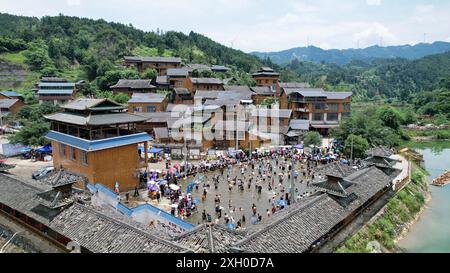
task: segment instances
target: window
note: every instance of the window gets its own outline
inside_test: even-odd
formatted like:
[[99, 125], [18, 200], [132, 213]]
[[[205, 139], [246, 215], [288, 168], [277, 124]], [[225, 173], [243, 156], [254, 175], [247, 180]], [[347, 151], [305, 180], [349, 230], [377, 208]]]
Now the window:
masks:
[[74, 147], [70, 147], [70, 159], [72, 160], [76, 160], [75, 148]]
[[334, 103], [330, 103], [329, 105], [328, 103], [328, 110], [332, 112], [338, 112], [339, 106], [338, 108], [338, 104]]
[[80, 155], [81, 163], [84, 165], [88, 165], [88, 163], [87, 152], [85, 151], [80, 151]]
[[59, 143], [59, 152], [60, 156], [65, 157], [66, 155], [66, 145], [62, 143]]
[[239, 140], [245, 140], [245, 132], [243, 131], [238, 131], [238, 137], [237, 135], [238, 139]]
[[344, 111], [346, 112], [350, 112], [350, 103], [345, 103], [344, 106]]
[[325, 103], [315, 103], [314, 105], [314, 109], [317, 110], [325, 110]]
[[327, 116], [327, 121], [338, 121], [338, 113], [328, 113]]
[[133, 111], [136, 112], [142, 112], [142, 107], [133, 107]]
[[323, 121], [324, 119], [324, 114], [320, 113], [314, 113], [313, 116], [313, 121]]
[[156, 106], [147, 106], [147, 112], [156, 112]]

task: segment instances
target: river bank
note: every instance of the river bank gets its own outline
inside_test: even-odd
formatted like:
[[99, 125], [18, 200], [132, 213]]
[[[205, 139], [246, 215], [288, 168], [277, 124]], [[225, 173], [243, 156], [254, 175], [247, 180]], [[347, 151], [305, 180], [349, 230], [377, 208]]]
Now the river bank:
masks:
[[382, 252], [402, 252], [402, 250], [398, 245], [398, 241], [407, 234], [409, 229], [420, 219], [420, 215], [425, 211], [426, 206], [431, 200], [430, 188], [427, 181], [426, 175], [426, 171], [414, 164], [412, 172], [411, 181], [388, 202], [388, 203], [368, 224], [346, 241], [335, 251], [339, 253], [359, 253]]
[[[432, 199], [428, 204], [416, 223], [410, 227], [409, 231], [398, 243], [402, 250], [406, 252], [419, 253], [450, 253], [450, 247], [450, 221], [449, 213], [450, 209], [450, 187], [448, 185], [444, 187], [436, 187], [430, 186], [430, 190], [432, 195]], [[424, 162], [424, 166], [429, 175], [428, 180], [429, 184], [435, 179], [442, 175], [445, 171], [450, 169], [450, 142], [432, 142], [424, 144], [416, 144], [416, 150], [423, 155]]]

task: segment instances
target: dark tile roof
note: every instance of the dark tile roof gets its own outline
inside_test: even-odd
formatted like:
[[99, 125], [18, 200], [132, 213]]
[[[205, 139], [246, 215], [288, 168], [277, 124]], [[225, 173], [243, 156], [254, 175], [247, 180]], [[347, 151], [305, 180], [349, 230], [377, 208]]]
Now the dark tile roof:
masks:
[[301, 82], [280, 82], [279, 84], [281, 88], [310, 88], [310, 87], [309, 83]]
[[212, 65], [211, 68], [212, 71], [229, 71], [230, 69], [222, 65]]
[[295, 93], [299, 94], [304, 97], [322, 97], [326, 98], [328, 96], [327, 95], [323, 89], [319, 88], [284, 88], [285, 91], [287, 95], [290, 95]]
[[165, 94], [153, 93], [133, 93], [132, 97], [131, 98], [128, 102], [129, 103], [161, 103], [165, 100], [166, 96]]
[[0, 108], [8, 108], [8, 109], [18, 102], [20, 100], [16, 99], [0, 99]]
[[253, 109], [251, 113], [252, 116], [257, 117], [267, 117], [286, 118], [290, 118], [292, 114], [292, 110], [284, 109]]
[[190, 78], [193, 84], [206, 84], [219, 85], [223, 85], [223, 81], [221, 79], [213, 78]]
[[242, 232], [230, 230], [220, 225], [210, 224], [203, 224], [198, 226], [192, 230], [180, 235], [175, 238], [175, 242], [185, 246], [190, 249], [191, 249], [198, 253], [225, 253], [230, 252], [230, 247], [239, 241], [245, 238], [245, 232]]
[[318, 174], [327, 175], [343, 178], [348, 176], [353, 173], [357, 171], [357, 169], [355, 169], [346, 164], [344, 164], [339, 162], [335, 162], [333, 163], [327, 164], [318, 168], [316, 171]]
[[48, 223], [48, 219], [32, 211], [33, 209], [41, 204], [41, 200], [38, 196], [38, 194], [43, 192], [43, 190], [25, 183], [19, 180], [3, 174], [0, 174], [0, 202], [20, 212], [45, 224]]
[[102, 99], [82, 98], [78, 98], [61, 106], [61, 108], [69, 110], [74, 110], [79, 111], [88, 110], [92, 111], [99, 110], [118, 110], [126, 108], [124, 106], [117, 103], [108, 99]]
[[294, 130], [305, 130], [305, 131], [309, 130], [310, 123], [309, 120], [291, 119], [289, 123], [289, 127]]
[[151, 84], [151, 80], [134, 80], [120, 79], [116, 84], [110, 87], [111, 88], [121, 88], [140, 89], [155, 89], [156, 87]]
[[370, 156], [391, 157], [389, 156], [391, 156], [395, 153], [394, 152], [393, 150], [383, 146], [378, 146], [372, 148], [367, 151], [367, 155]]
[[40, 182], [45, 183], [55, 188], [62, 186], [76, 183], [81, 182], [87, 180], [84, 176], [74, 173], [66, 169], [61, 169], [59, 170], [51, 173], [45, 176], [38, 179]]
[[50, 226], [67, 237], [77, 242], [82, 246], [95, 253], [176, 253], [189, 251], [190, 250], [175, 243], [157, 237], [136, 227], [81, 204], [76, 203], [69, 208], [65, 210], [51, 221]]
[[180, 77], [187, 77], [189, 72], [189, 70], [185, 68], [171, 68], [167, 69], [167, 76]]
[[250, 87], [246, 86], [233, 86], [225, 85], [224, 88], [226, 91], [232, 91], [239, 92], [252, 93], [252, 89], [251, 91]]
[[326, 96], [327, 94], [327, 99], [334, 100], [340, 100], [345, 99], [352, 96], [352, 92], [325, 92]]
[[159, 57], [161, 56], [153, 57], [149, 57], [131, 56], [126, 56], [124, 57], [125, 61], [136, 62], [140, 62], [167, 63], [181, 63], [181, 58], [177, 57]]
[[391, 185], [391, 178], [387, 176], [380, 170], [375, 167], [365, 169], [360, 170], [345, 178], [353, 184], [346, 189], [348, 195], [345, 199], [325, 194], [311, 197], [305, 201], [291, 205], [289, 212], [280, 218], [247, 237], [235, 245], [240, 251], [269, 253], [273, 252], [290, 253], [304, 252], [310, 250], [310, 248], [324, 238], [341, 222], [376, 193]]
[[276, 93], [272, 91], [270, 87], [263, 86], [265, 87], [251, 87], [251, 90], [257, 94], [260, 95], [273, 95]]

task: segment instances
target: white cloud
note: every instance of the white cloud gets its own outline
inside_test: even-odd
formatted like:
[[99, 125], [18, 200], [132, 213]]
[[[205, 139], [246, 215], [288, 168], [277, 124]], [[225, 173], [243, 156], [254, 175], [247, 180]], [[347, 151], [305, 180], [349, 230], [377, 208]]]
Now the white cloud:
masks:
[[382, 4], [382, 0], [366, 0], [367, 5], [372, 6], [380, 6]]
[[70, 6], [77, 6], [81, 5], [81, 0], [66, 0], [67, 5]]
[[383, 24], [377, 22], [373, 22], [365, 27], [363, 30], [354, 34], [354, 41], [359, 41], [360, 46], [368, 46], [377, 44], [380, 45], [389, 45], [394, 44], [398, 42], [398, 38]]

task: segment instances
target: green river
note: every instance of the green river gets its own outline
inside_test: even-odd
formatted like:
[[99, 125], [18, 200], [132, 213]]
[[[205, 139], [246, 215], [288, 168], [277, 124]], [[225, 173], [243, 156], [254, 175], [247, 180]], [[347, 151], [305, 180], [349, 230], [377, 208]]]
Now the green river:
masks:
[[[413, 225], [406, 237], [399, 242], [399, 246], [403, 248], [406, 252], [421, 253], [450, 253], [450, 184], [444, 187], [439, 187], [431, 186], [432, 199], [421, 216], [418, 222]], [[439, 143], [428, 143], [421, 144], [414, 149], [423, 154], [426, 168], [430, 175], [429, 180], [431, 182], [435, 178], [442, 174], [445, 170], [450, 169], [450, 142], [443, 142]]]

